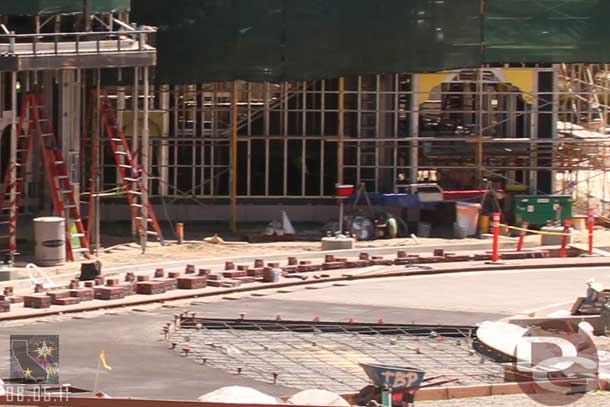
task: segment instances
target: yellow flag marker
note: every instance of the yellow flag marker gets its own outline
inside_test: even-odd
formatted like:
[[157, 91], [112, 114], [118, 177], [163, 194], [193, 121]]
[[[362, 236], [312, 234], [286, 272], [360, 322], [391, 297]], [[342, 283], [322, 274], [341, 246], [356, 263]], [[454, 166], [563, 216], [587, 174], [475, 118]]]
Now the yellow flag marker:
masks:
[[102, 350], [99, 356], [101, 365], [107, 370], [110, 371], [112, 370], [112, 367], [108, 365], [106, 358], [105, 350]]

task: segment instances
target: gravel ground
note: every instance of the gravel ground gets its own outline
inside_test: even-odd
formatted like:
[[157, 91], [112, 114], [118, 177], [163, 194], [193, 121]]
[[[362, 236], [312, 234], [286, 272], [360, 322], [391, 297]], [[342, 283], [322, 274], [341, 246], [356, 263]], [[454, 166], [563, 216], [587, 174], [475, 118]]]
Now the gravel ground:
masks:
[[[533, 400], [526, 395], [506, 395], [504, 396], [499, 396], [475, 398], [438, 401], [417, 402], [416, 406], [437, 407], [528, 407], [536, 407], [546, 405], [537, 402]], [[593, 392], [576, 401], [575, 403], [569, 405], [575, 407], [606, 407], [610, 405], [610, 392]]]
[[[252, 243], [231, 241], [223, 244], [210, 244], [200, 240], [190, 240], [179, 246], [175, 241], [167, 241], [165, 247], [156, 242], [148, 242], [146, 254], [142, 254], [139, 244], [126, 242], [109, 247], [105, 247], [100, 259], [106, 268], [116, 266], [158, 262], [173, 261], [196, 258], [229, 258], [239, 256], [246, 256], [307, 253], [321, 250], [319, 241], [304, 241], [261, 243]], [[436, 238], [417, 238], [417, 242], [411, 238], [399, 238], [395, 239], [383, 239], [372, 241], [356, 242], [355, 249], [394, 247], [403, 247], [427, 245], [449, 248], [451, 244], [480, 244], [486, 240], [470, 238], [461, 240]], [[80, 263], [76, 262], [59, 267], [46, 267], [44, 271], [50, 275], [80, 270]], [[610, 247], [610, 231], [600, 230], [595, 235], [596, 247]], [[21, 256], [17, 259], [16, 266], [20, 269], [33, 260], [32, 254]], [[573, 243], [586, 243], [586, 231], [576, 231], [572, 239]], [[540, 244], [540, 236], [531, 235], [526, 237], [526, 244], [530, 247]], [[27, 278], [27, 274], [24, 269], [19, 275], [23, 278]], [[503, 238], [503, 242], [511, 242], [510, 238]], [[513, 243], [516, 247], [516, 239], [512, 239]], [[486, 239], [490, 246], [492, 240]]]

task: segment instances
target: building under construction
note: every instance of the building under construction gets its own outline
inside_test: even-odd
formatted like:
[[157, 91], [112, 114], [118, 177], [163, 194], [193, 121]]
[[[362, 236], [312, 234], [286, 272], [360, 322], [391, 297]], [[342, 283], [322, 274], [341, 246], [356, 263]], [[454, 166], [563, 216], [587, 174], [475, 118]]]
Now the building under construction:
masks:
[[353, 0], [183, 1], [179, 9], [167, 0], [36, 0], [0, 4], [0, 131], [0, 166], [3, 170], [2, 235], [10, 252], [15, 253], [19, 218], [54, 213], [67, 219], [69, 256], [89, 252], [90, 239], [99, 241], [99, 221], [132, 220], [137, 236], [163, 239], [160, 224], [166, 219], [256, 221], [272, 219], [279, 205], [289, 206], [292, 219], [324, 222], [335, 217], [335, 184], [365, 184], [368, 191], [395, 193], [404, 184], [435, 182], [447, 190], [480, 190], [489, 179], [499, 188], [534, 194], [579, 194], [583, 205], [597, 203], [603, 211], [610, 196], [605, 187], [610, 107], [609, 29], [610, 7], [604, 0], [563, 2], [543, 0], [531, 4], [523, 0], [367, 1]]

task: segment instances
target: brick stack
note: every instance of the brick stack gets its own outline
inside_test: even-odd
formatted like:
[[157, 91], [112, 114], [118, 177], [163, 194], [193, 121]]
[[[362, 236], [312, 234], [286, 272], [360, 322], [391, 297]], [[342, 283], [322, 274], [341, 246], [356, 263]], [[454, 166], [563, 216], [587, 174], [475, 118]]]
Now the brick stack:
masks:
[[73, 303], [79, 303], [82, 301], [90, 301], [94, 299], [94, 292], [92, 288], [80, 288], [80, 281], [75, 279], [70, 282], [68, 291], [68, 296], [73, 300], [69, 300], [58, 298], [59, 302], [59, 305], [67, 305]]
[[326, 255], [325, 258], [324, 262], [321, 266], [322, 270], [332, 270], [341, 269], [345, 268], [346, 264], [346, 259], [337, 259], [332, 255]]
[[251, 277], [258, 278], [262, 277], [263, 271], [263, 267], [256, 267], [254, 268], [248, 268], [246, 272], [247, 276]]
[[5, 287], [3, 291], [3, 295], [0, 295], [0, 301], [8, 302], [11, 304], [22, 303], [23, 301], [23, 297], [14, 295], [14, 291], [13, 287]]
[[94, 287], [94, 298], [101, 300], [115, 300], [125, 298], [129, 290], [126, 287], [117, 285], [111, 285], [109, 286], [100, 286]]
[[207, 285], [213, 287], [221, 287], [223, 278], [222, 275], [218, 274], [209, 274], [207, 277]]
[[66, 290], [54, 290], [48, 292], [48, 295], [51, 299], [51, 304], [53, 305], [57, 305], [57, 300], [61, 299], [68, 298], [70, 297], [69, 292]]
[[73, 305], [78, 304], [81, 302], [80, 298], [76, 297], [68, 297], [64, 298], [60, 298], [56, 300], [53, 304], [56, 305]]
[[288, 257], [288, 262], [287, 266], [282, 266], [282, 271], [286, 273], [296, 273], [298, 270], [298, 259], [295, 257]]
[[38, 309], [49, 308], [51, 305], [51, 297], [45, 294], [36, 294], [23, 297], [24, 301], [24, 307], [29, 308], [34, 308]]
[[177, 282], [176, 278], [171, 278], [167, 277], [169, 278], [155, 279], [154, 281], [160, 282], [162, 287], [164, 291], [169, 291], [177, 289]]
[[396, 265], [407, 265], [417, 263], [420, 257], [419, 255], [410, 255], [408, 254], [404, 251], [398, 251], [397, 256], [397, 257], [394, 261], [395, 266]]
[[202, 289], [207, 287], [207, 276], [201, 276], [187, 275], [189, 276], [177, 277], [177, 285], [178, 289]]
[[322, 265], [320, 264], [312, 264], [312, 262], [308, 260], [301, 260], [297, 268], [297, 272], [301, 273], [304, 272], [310, 272], [321, 271], [322, 269]]
[[446, 254], [445, 256], [445, 260], [449, 262], [460, 262], [467, 261], [471, 260], [472, 256], [468, 255], [447, 254]]
[[85, 287], [86, 288], [76, 288], [69, 290], [68, 289], [70, 297], [75, 298], [79, 300], [79, 302], [88, 301], [90, 301], [94, 299], [94, 292], [93, 288], [89, 288]]
[[161, 281], [138, 281], [135, 285], [137, 294], [148, 295], [162, 294], [166, 291], [164, 287], [164, 283]]
[[372, 265], [378, 265], [387, 266], [394, 265], [394, 260], [388, 259], [386, 259], [382, 256], [371, 256], [370, 263]]
[[94, 298], [101, 300], [115, 300], [125, 298], [127, 293], [125, 289], [121, 287], [94, 287]]
[[222, 276], [226, 278], [231, 279], [238, 277], [243, 277], [247, 276], [247, 271], [245, 270], [231, 270], [229, 271], [224, 271], [222, 272]]

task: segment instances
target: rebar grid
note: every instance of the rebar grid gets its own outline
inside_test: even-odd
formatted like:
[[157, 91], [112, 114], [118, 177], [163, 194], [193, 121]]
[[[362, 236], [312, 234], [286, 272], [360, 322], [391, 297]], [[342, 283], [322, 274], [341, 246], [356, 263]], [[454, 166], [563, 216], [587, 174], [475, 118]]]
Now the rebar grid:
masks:
[[198, 324], [195, 329], [179, 329], [168, 336], [168, 342], [175, 344], [175, 350], [200, 363], [246, 376], [262, 382], [273, 383], [296, 388], [315, 388], [338, 392], [355, 391], [371, 383], [358, 363], [374, 363], [423, 369], [428, 377], [439, 376], [448, 379], [458, 379], [453, 383], [466, 385], [499, 382], [503, 381], [503, 367], [474, 352], [468, 333], [461, 337], [445, 337], [434, 332], [427, 335], [412, 333], [406, 328], [396, 327], [370, 326], [353, 331], [338, 324], [324, 332], [313, 325], [288, 326], [280, 322], [272, 324], [247, 322], [247, 326], [230, 323]]

